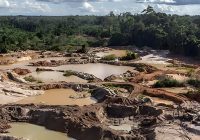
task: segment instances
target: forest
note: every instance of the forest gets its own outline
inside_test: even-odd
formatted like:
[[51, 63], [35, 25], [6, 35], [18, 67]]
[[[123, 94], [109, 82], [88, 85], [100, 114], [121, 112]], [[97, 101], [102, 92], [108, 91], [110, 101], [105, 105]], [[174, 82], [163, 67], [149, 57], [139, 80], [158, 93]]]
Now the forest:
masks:
[[65, 51], [69, 51], [75, 47], [84, 45], [90, 47], [113, 46], [135, 46], [140, 48], [145, 47], [150, 47], [154, 49], [163, 49], [170, 50], [171, 53], [181, 55], [197, 58], [200, 58], [200, 16], [188, 16], [170, 15], [163, 13], [155, 12], [151, 5], [141, 13], [134, 15], [128, 12], [116, 15], [111, 11], [108, 15], [102, 16], [51, 16], [0, 16], [0, 53], [6, 53], [10, 51], [15, 51], [31, 49], [32, 50], [46, 50]]

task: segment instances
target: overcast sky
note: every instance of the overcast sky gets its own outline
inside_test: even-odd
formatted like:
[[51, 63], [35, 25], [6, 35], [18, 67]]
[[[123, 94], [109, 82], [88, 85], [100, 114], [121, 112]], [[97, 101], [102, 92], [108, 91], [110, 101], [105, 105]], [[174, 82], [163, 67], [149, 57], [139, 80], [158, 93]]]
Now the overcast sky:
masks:
[[0, 15], [53, 15], [57, 16], [62, 15], [103, 15], [108, 14], [110, 11], [114, 11], [116, 14], [124, 12], [139, 13], [149, 5], [151, 5], [156, 11], [163, 12], [170, 14], [177, 14], [182, 15], [186, 14], [191, 15], [200, 15], [200, 0], [0, 0]]

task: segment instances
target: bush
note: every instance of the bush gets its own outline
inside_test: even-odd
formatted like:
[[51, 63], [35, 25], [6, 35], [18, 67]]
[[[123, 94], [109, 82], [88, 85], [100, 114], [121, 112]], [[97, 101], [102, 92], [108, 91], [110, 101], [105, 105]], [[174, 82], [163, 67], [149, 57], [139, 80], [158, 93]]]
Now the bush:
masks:
[[107, 44], [106, 40], [101, 40], [103, 39], [99, 40], [94, 40], [88, 41], [89, 48], [90, 47], [94, 47], [107, 46]]
[[119, 33], [116, 33], [112, 34], [112, 35], [108, 43], [109, 46], [124, 46], [129, 45], [129, 40], [130, 40], [129, 36]]
[[154, 88], [158, 88], [171, 87], [182, 87], [183, 85], [183, 83], [181, 83], [178, 81], [174, 79], [163, 79], [165, 80], [157, 81], [153, 86]]
[[197, 88], [200, 88], [200, 80], [196, 79], [189, 79], [187, 82], [188, 84], [193, 86]]
[[77, 53], [87, 53], [88, 51], [88, 47], [87, 49], [86, 45], [82, 45], [81, 49], [77, 50]]
[[4, 46], [1, 46], [0, 49], [0, 53], [8, 53], [8, 49]]
[[33, 82], [42, 83], [42, 81], [37, 79], [32, 76], [28, 76], [23, 78], [25, 79], [25, 80], [29, 82]]
[[68, 77], [74, 75], [74, 72], [69, 70], [68, 71], [64, 71], [66, 72], [62, 75]]
[[136, 53], [131, 51], [127, 51], [126, 56], [122, 57], [121, 60], [133, 60], [139, 57], [137, 55]]
[[187, 75], [191, 77], [192, 76], [194, 75], [195, 71], [193, 68], [187, 68], [188, 70]]
[[111, 61], [116, 59], [117, 58], [116, 55], [112, 54], [110, 55], [105, 56], [101, 59], [104, 60]]
[[76, 46], [80, 46], [84, 45], [87, 46], [87, 38], [86, 38], [82, 36], [69, 36], [67, 39], [67, 45]]

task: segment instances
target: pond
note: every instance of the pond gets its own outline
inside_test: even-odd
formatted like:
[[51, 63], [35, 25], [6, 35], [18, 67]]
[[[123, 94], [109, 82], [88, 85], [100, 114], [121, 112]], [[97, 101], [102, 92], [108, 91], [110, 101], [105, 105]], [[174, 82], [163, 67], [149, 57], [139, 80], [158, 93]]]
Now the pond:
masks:
[[[96, 63], [90, 63], [88, 64], [74, 64], [64, 65], [56, 67], [38, 67], [40, 68], [44, 68], [56, 70], [70, 70], [92, 74], [97, 77], [103, 80], [105, 78], [113, 74], [118, 75], [124, 73], [129, 70], [132, 71], [135, 69], [133, 67], [125, 66], [118, 66], [106, 64]], [[45, 58], [37, 59], [26, 61], [24, 61], [9, 65], [2, 65], [1, 64], [0, 69], [4, 70], [7, 69], [22, 68], [31, 70], [32, 73], [33, 71], [33, 75], [38, 76], [43, 78], [46, 77], [47, 73], [41, 73], [38, 75], [35, 71], [37, 67], [29, 66], [28, 66], [30, 62], [44, 61], [44, 60], [48, 61], [53, 60], [64, 60], [69, 58], [60, 57], [62, 58]], [[49, 75], [48, 73], [48, 76], [45, 80], [49, 81], [49, 77], [56, 77], [54, 76], [55, 74], [58, 79], [51, 78], [53, 79], [55, 79], [51, 81], [62, 79], [60, 80], [67, 81], [65, 80], [70, 81], [71, 79], [64, 78], [62, 74], [60, 73], [55, 73], [54, 71], [53, 75]], [[77, 77], [75, 80], [76, 83], [77, 79]], [[74, 80], [73, 78], [72, 82]], [[79, 80], [81, 80], [80, 78]]]
[[65, 77], [62, 72], [52, 71], [45, 71], [43, 72], [33, 72], [30, 74], [28, 75], [30, 75], [37, 79], [38, 80], [39, 80], [46, 83], [53, 82], [65, 81], [66, 82], [74, 82], [87, 83], [87, 80], [85, 80], [76, 76], [72, 76], [74, 75], [66, 77]]
[[93, 64], [94, 63], [88, 63], [90, 64], [85, 64], [69, 65], [64, 65], [53, 68], [53, 69], [60, 70], [71, 70], [81, 72], [92, 74], [97, 77], [103, 80], [105, 78], [113, 74], [118, 75], [124, 73], [129, 70], [132, 71], [133, 71], [134, 68], [133, 67], [125, 66], [118, 66], [106, 64], [97, 63]]
[[28, 97], [17, 102], [17, 103], [22, 104], [28, 104], [32, 103], [37, 104], [54, 105], [77, 105], [81, 106], [88, 105], [96, 103], [96, 100], [90, 97], [91, 96], [80, 98], [75, 98], [77, 97], [81, 94], [85, 94], [86, 95], [90, 93], [80, 93], [73, 91], [75, 90], [69, 89], [52, 89], [50, 90], [46, 90], [44, 94], [37, 96]]
[[12, 128], [8, 129], [9, 133], [7, 134], [10, 136], [12, 136], [20, 138], [24, 138], [28, 140], [75, 140], [71, 138], [70, 138], [64, 133], [54, 131], [46, 129], [45, 128], [45, 127], [40, 126], [27, 123], [10, 123], [10, 124]]

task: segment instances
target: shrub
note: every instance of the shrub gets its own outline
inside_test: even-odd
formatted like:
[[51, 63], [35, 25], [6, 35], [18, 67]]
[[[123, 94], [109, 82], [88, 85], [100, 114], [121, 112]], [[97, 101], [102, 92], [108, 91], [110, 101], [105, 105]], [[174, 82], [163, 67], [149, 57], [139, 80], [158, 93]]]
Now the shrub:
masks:
[[69, 70], [67, 71], [64, 72], [66, 73], [62, 74], [67, 77], [74, 75], [74, 72]]
[[187, 75], [191, 77], [194, 75], [195, 71], [193, 68], [187, 68], [188, 70]]
[[81, 49], [77, 50], [77, 53], [87, 53], [88, 51], [88, 47], [87, 49], [86, 45], [82, 45]]
[[0, 49], [0, 53], [8, 53], [8, 49], [4, 46], [1, 46]]
[[28, 76], [23, 78], [25, 79], [25, 80], [29, 82], [33, 82], [42, 83], [42, 81], [37, 79], [32, 76]]
[[121, 60], [133, 60], [139, 57], [137, 55], [136, 53], [131, 51], [127, 51], [126, 56], [122, 57]]
[[106, 40], [105, 40], [99, 39], [101, 40], [92, 40], [88, 41], [89, 48], [90, 47], [94, 47], [107, 46], [107, 44]]
[[104, 60], [111, 61], [116, 59], [117, 58], [116, 55], [112, 54], [110, 55], [105, 56], [101, 59]]
[[171, 87], [179, 87], [183, 86], [183, 83], [181, 83], [178, 81], [174, 79], [172, 79], [166, 78], [168, 79], [161, 80], [156, 82], [153, 86], [154, 88], [158, 88]]
[[189, 79], [187, 82], [188, 84], [193, 86], [197, 88], [200, 88], [200, 80], [196, 79]]

